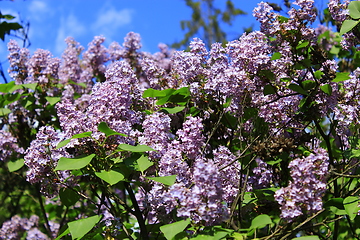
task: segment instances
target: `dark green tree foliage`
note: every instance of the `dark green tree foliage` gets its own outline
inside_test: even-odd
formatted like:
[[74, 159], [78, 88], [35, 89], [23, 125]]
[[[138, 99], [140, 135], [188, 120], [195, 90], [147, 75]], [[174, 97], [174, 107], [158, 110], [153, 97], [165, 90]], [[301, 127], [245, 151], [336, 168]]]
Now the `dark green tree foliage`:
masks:
[[235, 7], [233, 2], [230, 0], [226, 1], [225, 10], [222, 11], [221, 9], [216, 7], [213, 0], [200, 0], [196, 1], [190, 0], [186, 0], [186, 4], [192, 9], [192, 20], [187, 20], [181, 21], [181, 29], [187, 31], [184, 36], [182, 40], [178, 42], [173, 44], [172, 47], [177, 48], [187, 46], [193, 37], [197, 36], [203, 39], [204, 43], [208, 46], [215, 42], [219, 42], [223, 43], [227, 41], [226, 34], [222, 27], [221, 28], [221, 23], [225, 23], [231, 25], [235, 18], [239, 15], [244, 15], [247, 13], [240, 9]]

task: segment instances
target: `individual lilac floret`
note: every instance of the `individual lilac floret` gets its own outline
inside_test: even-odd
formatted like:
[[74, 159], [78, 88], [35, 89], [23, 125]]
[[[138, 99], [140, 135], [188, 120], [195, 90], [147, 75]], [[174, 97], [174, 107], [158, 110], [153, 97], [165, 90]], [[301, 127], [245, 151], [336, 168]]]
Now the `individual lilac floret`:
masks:
[[189, 159], [194, 160], [199, 156], [201, 155], [204, 145], [205, 138], [202, 133], [203, 129], [202, 121], [201, 118], [189, 116], [183, 125], [183, 128], [177, 131], [177, 135], [178, 135], [181, 142], [182, 150], [186, 155]]
[[65, 157], [70, 158], [71, 156], [65, 150], [61, 149], [56, 149], [57, 145], [60, 141], [64, 140], [62, 134], [58, 133], [50, 126], [42, 126], [36, 136], [36, 139], [31, 142], [30, 147], [26, 150], [24, 158], [24, 163], [29, 169], [27, 173], [27, 180], [31, 183], [37, 183], [41, 182], [41, 192], [45, 195], [49, 197], [53, 196], [57, 193], [59, 186], [59, 182], [63, 182], [69, 177], [69, 173], [66, 171], [57, 171], [55, 174], [54, 170], [56, 166], [58, 161], [61, 157]]
[[8, 49], [9, 53], [8, 57], [9, 63], [10, 64], [8, 72], [9, 72], [10, 77], [14, 79], [16, 84], [21, 84], [25, 83], [25, 81], [28, 75], [27, 65], [26, 64], [30, 57], [29, 49], [25, 48], [20, 49], [20, 48], [15, 40], [10, 40], [8, 44]]
[[156, 112], [148, 116], [147, 115], [142, 125], [144, 130], [143, 135], [138, 138], [139, 143], [149, 146], [156, 150], [156, 152], [149, 152], [149, 156], [154, 159], [162, 157], [167, 150], [170, 143], [171, 136], [170, 127], [171, 118], [163, 113], [159, 112]]
[[281, 217], [289, 221], [305, 213], [313, 213], [322, 209], [322, 196], [326, 190], [326, 180], [328, 173], [329, 160], [326, 150], [319, 148], [306, 157], [297, 158], [290, 162], [289, 167], [292, 180], [289, 185], [276, 191], [274, 196], [276, 201], [280, 204], [281, 213]]
[[16, 157], [14, 158], [20, 157], [19, 155], [24, 153], [24, 149], [18, 146], [20, 145], [17, 144], [17, 139], [16, 138], [12, 136], [10, 132], [4, 130], [0, 130], [0, 161], [7, 161], [11, 159], [12, 157]]

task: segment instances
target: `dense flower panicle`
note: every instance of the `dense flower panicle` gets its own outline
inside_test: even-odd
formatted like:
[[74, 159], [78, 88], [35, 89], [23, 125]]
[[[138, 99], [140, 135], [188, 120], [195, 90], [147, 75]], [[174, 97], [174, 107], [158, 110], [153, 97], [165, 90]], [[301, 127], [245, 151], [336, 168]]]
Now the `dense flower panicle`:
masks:
[[261, 189], [270, 187], [271, 184], [274, 176], [272, 171], [267, 163], [263, 161], [259, 158], [256, 159], [257, 166], [252, 171], [254, 175], [249, 177], [247, 185], [247, 191], [251, 192], [255, 189]]
[[140, 60], [140, 63], [141, 67], [145, 74], [146, 81], [149, 88], [150, 87], [156, 89], [160, 88], [161, 80], [166, 74], [166, 72], [164, 68], [154, 59], [148, 57], [144, 57], [144, 58]]
[[58, 80], [58, 71], [60, 64], [61, 60], [57, 58], [52, 58], [52, 55], [50, 51], [41, 49], [37, 49], [27, 62], [28, 76], [25, 83], [38, 83], [42, 85], [48, 86], [50, 83], [49, 88], [52, 84], [56, 84]]
[[290, 221], [296, 217], [301, 215], [306, 212], [311, 213], [318, 211], [322, 209], [322, 196], [326, 190], [326, 180], [328, 173], [329, 160], [326, 149], [318, 148], [307, 157], [297, 158], [291, 161], [289, 165], [292, 180], [287, 187], [279, 189], [274, 195], [275, 199], [280, 205], [281, 213], [281, 217]]
[[202, 154], [203, 146], [204, 148], [205, 142], [204, 144], [205, 138], [202, 132], [203, 130], [202, 119], [197, 117], [190, 117], [192, 116], [186, 118], [188, 119], [183, 123], [183, 128], [177, 131], [177, 137], [178, 135], [180, 142], [181, 140], [181, 146], [182, 150], [186, 155], [189, 159], [194, 160], [199, 156]]
[[203, 63], [206, 61], [206, 57], [208, 54], [207, 50], [205, 46], [205, 44], [202, 40], [198, 38], [194, 38], [190, 43], [190, 52], [194, 54], [199, 56]]
[[43, 240], [49, 240], [50, 238], [39, 230], [37, 226], [38, 226], [39, 217], [35, 215], [31, 216], [29, 219], [25, 218], [21, 218], [17, 215], [15, 215], [9, 220], [3, 223], [1, 228], [0, 231], [0, 239], [3, 240], [13, 240], [24, 239], [22, 238], [25, 232], [27, 232], [26, 240], [30, 240], [36, 239]]
[[29, 50], [26, 48], [20, 48], [17, 43], [16, 41], [11, 39], [8, 44], [8, 49], [9, 53], [8, 57], [9, 63], [10, 65], [8, 70], [10, 77], [14, 79], [16, 84], [20, 84], [25, 83], [25, 81], [28, 75], [27, 62], [29, 60], [30, 56]]
[[14, 157], [16, 158], [20, 157], [20, 155], [24, 153], [24, 149], [18, 145], [17, 140], [10, 132], [4, 130], [0, 130], [0, 161], [7, 161]]
[[340, 0], [329, 0], [328, 4], [328, 8], [331, 15], [333, 19], [337, 22], [341, 24], [346, 19], [349, 14], [347, 7], [350, 2], [350, 0], [345, 0], [342, 4]]
[[129, 32], [124, 39], [123, 47], [129, 52], [133, 52], [141, 48], [142, 47], [140, 34], [132, 32]]
[[193, 180], [194, 186], [186, 191], [184, 196], [180, 202], [180, 207], [177, 211], [177, 215], [184, 218], [191, 217], [192, 222], [204, 224], [205, 226], [217, 224], [227, 219], [229, 215], [227, 207], [222, 201], [223, 190], [222, 189], [222, 183], [218, 169], [213, 163], [198, 159], [195, 164], [193, 172]]
[[79, 58], [81, 53], [84, 49], [81, 45], [72, 38], [68, 36], [65, 40], [67, 47], [62, 55], [62, 60], [59, 71], [59, 79], [61, 84], [66, 84], [70, 82], [77, 83], [86, 83], [87, 89], [83, 87], [76, 85], [72, 85], [76, 93], [86, 93], [93, 84], [91, 79], [87, 78], [83, 79], [82, 74], [83, 69], [81, 67]]
[[[59, 182], [61, 182], [70, 177], [68, 171], [57, 171], [57, 174], [53, 171], [56, 166], [58, 161], [61, 157], [65, 157], [70, 158], [71, 156], [63, 149], [56, 149], [58, 143], [63, 140], [63, 134], [56, 132], [51, 126], [45, 126], [40, 128], [36, 136], [36, 139], [31, 142], [30, 147], [26, 150], [24, 158], [24, 163], [29, 169], [27, 173], [27, 180], [31, 183], [36, 183], [41, 182], [41, 190], [43, 194], [49, 197], [53, 196], [57, 193], [59, 186]], [[67, 182], [71, 182], [68, 179]], [[56, 181], [56, 179], [60, 181]]]
[[256, 20], [260, 22], [260, 30], [266, 34], [270, 34], [271, 35], [275, 33], [280, 30], [280, 23], [278, 19], [280, 15], [273, 12], [273, 8], [266, 2], [260, 2], [259, 4], [258, 2], [258, 7], [254, 8], [253, 12], [253, 16], [257, 19]]
[[125, 53], [126, 52], [124, 48], [117, 42], [112, 42], [109, 47], [108, 50], [109, 55], [112, 62], [117, 61], [125, 57], [126, 56]]
[[138, 139], [139, 143], [152, 147], [157, 152], [149, 152], [149, 156], [155, 159], [157, 158], [161, 158], [167, 150], [170, 143], [170, 140], [172, 136], [170, 130], [170, 125], [171, 121], [170, 117], [160, 112], [156, 112], [152, 114], [147, 116], [146, 117], [142, 124], [144, 131], [142, 135]]
[[215, 93], [220, 92], [226, 96], [228, 95], [231, 90], [232, 85], [229, 81], [229, 78], [226, 77], [226, 70], [228, 66], [228, 58], [226, 54], [226, 49], [222, 47], [221, 43], [213, 43], [207, 60], [207, 64], [212, 67], [208, 73], [209, 80], [205, 83], [204, 90], [210, 94], [214, 94]]
[[[296, 12], [291, 11], [291, 13], [294, 13], [295, 16], [293, 17], [298, 17], [300, 21], [301, 20], [306, 20], [310, 22], [314, 22], [316, 18], [316, 10], [314, 7], [314, 0], [297, 0], [292, 4], [294, 4], [300, 7], [301, 8], [295, 11]], [[290, 14], [289, 13], [290, 17], [292, 17], [292, 14]]]
[[88, 78], [84, 76], [88, 76], [89, 77], [98, 76], [105, 73], [106, 69], [105, 63], [109, 60], [108, 51], [102, 44], [105, 40], [105, 37], [101, 36], [95, 36], [93, 40], [88, 44], [88, 49], [84, 52], [82, 57], [83, 57], [82, 63], [85, 67], [85, 69], [82, 74], [83, 74], [82, 79], [84, 79], [84, 82], [88, 82], [92, 80], [90, 79], [85, 79]]
[[212, 160], [219, 170], [219, 176], [222, 182], [223, 196], [223, 200], [230, 204], [234, 199], [237, 195], [239, 191], [240, 175], [241, 164], [237, 160], [235, 155], [231, 153], [227, 147], [223, 146], [220, 146], [212, 152], [214, 156]]

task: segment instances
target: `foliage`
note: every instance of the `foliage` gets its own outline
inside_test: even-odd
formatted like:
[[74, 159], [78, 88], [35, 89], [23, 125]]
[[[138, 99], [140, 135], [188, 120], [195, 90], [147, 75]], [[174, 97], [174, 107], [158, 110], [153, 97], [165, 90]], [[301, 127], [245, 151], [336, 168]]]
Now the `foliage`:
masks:
[[[359, 79], [360, 75], [357, 24], [340, 33], [323, 26], [312, 28], [316, 15], [312, 0], [294, 2], [285, 17], [275, 12], [269, 4], [262, 2], [254, 10], [254, 15], [261, 24], [261, 30], [243, 34], [240, 38], [227, 44], [215, 43], [207, 50], [203, 41], [197, 38], [190, 42], [190, 51], [172, 51], [160, 44], [160, 52], [153, 54], [142, 52], [140, 36], [132, 31], [125, 38], [122, 46], [116, 42], [105, 48], [103, 37], [95, 37], [86, 50], [70, 37], [66, 39], [67, 47], [61, 59], [55, 58], [46, 50], [38, 50], [32, 55], [14, 41], [8, 43], [11, 78], [15, 81], [0, 85], [0, 115], [1, 119], [0, 144], [1, 173], [0, 192], [2, 226], [0, 232], [0, 239], [255, 239], [359, 239], [359, 143]], [[328, 11], [337, 27], [357, 18], [357, 4], [342, 4], [335, 0], [329, 2]]]
[[192, 20], [187, 20], [181, 21], [181, 30], [187, 30], [183, 39], [179, 42], [173, 44], [172, 47], [177, 48], [183, 47], [187, 47], [193, 37], [199, 34], [201, 35], [203, 40], [208, 47], [213, 43], [218, 42], [224, 43], [227, 41], [226, 34], [222, 29], [221, 23], [225, 23], [231, 25], [236, 16], [247, 14], [243, 11], [235, 7], [232, 1], [226, 1], [226, 6], [224, 11], [214, 6], [214, 0], [199, 0], [201, 1], [186, 0], [186, 4], [192, 9]]

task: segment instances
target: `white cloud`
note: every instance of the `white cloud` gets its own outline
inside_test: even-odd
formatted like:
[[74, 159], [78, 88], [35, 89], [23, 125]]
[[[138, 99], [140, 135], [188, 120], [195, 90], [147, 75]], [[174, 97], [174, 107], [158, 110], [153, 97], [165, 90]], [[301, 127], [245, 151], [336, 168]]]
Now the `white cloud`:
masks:
[[85, 32], [86, 34], [86, 28], [72, 13], [65, 18], [61, 18], [60, 25], [59, 29], [58, 30], [56, 38], [55, 55], [60, 55], [66, 47], [66, 43], [64, 41], [66, 37], [70, 36], [75, 38], [82, 36]]
[[44, 18], [44, 14], [51, 14], [52, 11], [49, 8], [46, 2], [38, 0], [34, 0], [36, 1], [31, 1], [29, 5], [30, 18], [33, 20], [37, 20], [38, 21], [43, 19]]
[[100, 11], [98, 15], [98, 17], [95, 22], [92, 26], [92, 29], [95, 35], [97, 35], [101, 34], [108, 38], [116, 34], [116, 30], [120, 29], [119, 28], [124, 26], [130, 24], [132, 20], [133, 10], [129, 9], [127, 9], [117, 10], [113, 8], [108, 8], [110, 9]]

